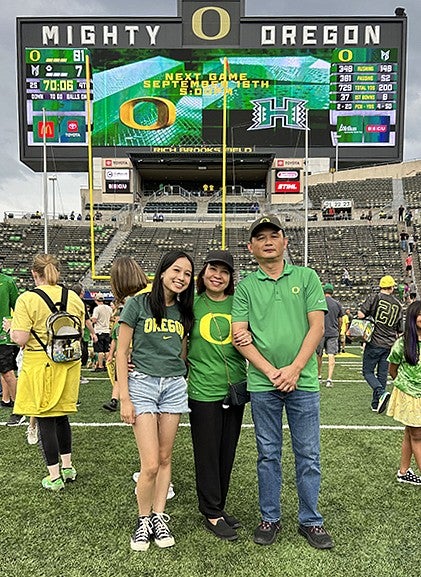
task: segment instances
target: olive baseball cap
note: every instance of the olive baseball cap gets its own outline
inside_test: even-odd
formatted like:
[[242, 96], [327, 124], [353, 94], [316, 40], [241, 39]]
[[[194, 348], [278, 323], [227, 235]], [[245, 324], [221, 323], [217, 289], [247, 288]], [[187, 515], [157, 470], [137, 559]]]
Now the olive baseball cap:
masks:
[[278, 217], [274, 215], [263, 215], [256, 220], [252, 223], [249, 229], [249, 237], [250, 239], [257, 234], [258, 230], [264, 226], [268, 226], [273, 228], [278, 231], [280, 230], [284, 232], [280, 221]]
[[334, 290], [334, 288], [332, 284], [330, 283], [325, 283], [323, 287], [323, 291], [326, 293], [333, 294]]

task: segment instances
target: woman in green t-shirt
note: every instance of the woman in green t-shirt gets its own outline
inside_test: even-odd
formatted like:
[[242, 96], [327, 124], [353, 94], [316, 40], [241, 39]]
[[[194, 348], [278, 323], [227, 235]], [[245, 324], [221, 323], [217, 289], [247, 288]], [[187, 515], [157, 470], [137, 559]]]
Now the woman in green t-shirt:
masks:
[[[231, 332], [231, 311], [234, 289], [234, 272], [233, 257], [228, 251], [210, 251], [206, 259], [204, 266], [197, 276], [197, 293], [194, 304], [194, 324], [189, 336], [188, 353], [188, 388], [191, 431], [194, 453], [196, 477], [196, 486], [200, 512], [204, 515], [204, 526], [221, 539], [234, 540], [238, 538], [236, 529], [240, 526], [239, 521], [226, 513], [225, 506], [230, 478], [241, 428], [244, 406], [231, 406], [223, 409], [223, 401], [229, 391], [229, 382], [236, 383], [246, 379], [246, 365], [245, 360], [232, 345]], [[251, 342], [248, 332], [244, 338], [248, 340], [244, 344]]]

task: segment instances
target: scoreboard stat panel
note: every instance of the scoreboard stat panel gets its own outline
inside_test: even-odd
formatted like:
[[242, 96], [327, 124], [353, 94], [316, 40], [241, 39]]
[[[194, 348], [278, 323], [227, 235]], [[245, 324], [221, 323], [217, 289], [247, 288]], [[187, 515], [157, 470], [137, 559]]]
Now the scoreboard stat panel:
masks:
[[[82, 146], [87, 144], [87, 83], [85, 58], [88, 53], [86, 49], [28, 48], [25, 51], [26, 79], [27, 137], [27, 144], [32, 145], [42, 144], [44, 139], [44, 129], [46, 141], [50, 143]], [[89, 91], [92, 97], [92, 83]]]
[[350, 49], [338, 49], [333, 52], [330, 70], [330, 88], [329, 97], [330, 119], [333, 130], [336, 125], [336, 130], [332, 137], [335, 145], [337, 140], [341, 146], [363, 145], [395, 145], [396, 133], [396, 111], [398, 107], [399, 87], [398, 50], [387, 48], [360, 48]]

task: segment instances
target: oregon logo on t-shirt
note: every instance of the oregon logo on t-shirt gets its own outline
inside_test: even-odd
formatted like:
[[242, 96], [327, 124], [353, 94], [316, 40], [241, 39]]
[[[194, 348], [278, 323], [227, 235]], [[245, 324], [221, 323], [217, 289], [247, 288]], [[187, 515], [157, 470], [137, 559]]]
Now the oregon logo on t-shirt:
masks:
[[182, 339], [184, 335], [184, 328], [181, 322], [171, 319], [167, 318], [163, 318], [159, 327], [155, 318], [149, 318], [145, 319], [144, 328], [144, 333], [164, 332], [167, 333], [177, 333]]
[[231, 314], [215, 313], [208, 313], [201, 318], [199, 328], [201, 337], [210, 343], [218, 345], [225, 345], [232, 342], [231, 331]]

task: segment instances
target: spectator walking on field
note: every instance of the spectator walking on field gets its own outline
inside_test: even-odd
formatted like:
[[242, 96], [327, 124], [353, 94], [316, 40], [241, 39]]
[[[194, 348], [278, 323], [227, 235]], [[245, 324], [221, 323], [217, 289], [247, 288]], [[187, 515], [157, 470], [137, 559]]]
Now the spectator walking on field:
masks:
[[[10, 339], [10, 322], [12, 311], [15, 307], [16, 301], [18, 297], [18, 290], [14, 281], [10, 276], [0, 273], [0, 318], [3, 322], [0, 326], [0, 373], [2, 377], [2, 392], [1, 407], [12, 408], [15, 399], [16, 391], [16, 381], [15, 370], [17, 370], [16, 359], [19, 349]], [[8, 426], [20, 424], [22, 416], [12, 414], [8, 422]]]
[[[317, 509], [321, 478], [320, 459], [320, 388], [317, 376], [317, 364], [315, 350], [323, 335], [324, 315], [327, 307], [320, 280], [314, 270], [289, 264], [283, 259], [288, 242], [278, 218], [273, 215], [263, 215], [250, 226], [248, 248], [260, 267], [240, 282], [235, 292], [232, 311], [234, 344], [248, 361], [248, 382], [258, 455], [257, 466], [261, 520], [254, 533], [254, 542], [260, 545], [271, 545], [275, 541], [280, 530], [281, 516], [282, 455], [283, 437], [282, 420], [284, 408], [287, 416], [295, 459], [297, 490], [299, 498], [298, 531], [316, 549], [329, 549], [333, 547], [332, 539], [323, 526], [323, 517]], [[238, 337], [245, 328], [251, 331], [253, 343], [242, 347]]]
[[95, 333], [97, 337], [97, 342], [94, 342], [94, 350], [98, 355], [98, 363], [95, 371], [106, 371], [105, 361], [105, 357], [109, 350], [111, 339], [110, 335], [111, 331], [110, 323], [113, 312], [111, 307], [103, 303], [104, 299], [102, 293], [97, 293], [95, 300], [96, 306], [93, 311], [91, 321], [94, 326]]
[[326, 283], [323, 288], [328, 309], [328, 311], [324, 318], [324, 334], [316, 349], [317, 360], [318, 364], [318, 374], [319, 382], [323, 381], [321, 371], [322, 367], [323, 351], [328, 355], [328, 372], [325, 386], [329, 388], [333, 387], [333, 375], [335, 364], [335, 356], [338, 352], [339, 339], [342, 322], [342, 307], [340, 303], [333, 298], [334, 289], [332, 283]]
[[365, 300], [357, 314], [359, 319], [369, 317], [374, 318], [374, 328], [370, 342], [365, 343], [362, 368], [363, 376], [372, 389], [371, 410], [377, 412], [382, 412], [385, 397], [389, 364], [387, 359], [391, 349], [397, 337], [402, 331], [402, 306], [393, 294], [395, 286], [395, 280], [389, 275], [385, 275], [380, 280], [379, 286], [381, 291], [377, 294], [372, 294]]
[[[11, 327], [11, 339], [20, 346], [24, 347], [22, 368], [19, 374], [15, 407], [16, 413], [37, 418], [42, 452], [49, 474], [42, 479], [42, 487], [50, 491], [59, 491], [65, 488], [64, 482], [76, 480], [77, 473], [72, 463], [72, 435], [68, 415], [77, 411], [76, 405], [78, 397], [81, 367], [80, 360], [65, 362], [54, 362], [44, 349], [47, 338], [46, 322], [52, 312], [41, 296], [34, 291], [26, 291], [17, 300]], [[84, 322], [84, 305], [80, 298], [73, 292], [58, 285], [60, 273], [57, 259], [51, 254], [37, 254], [34, 259], [32, 267], [32, 274], [37, 289], [56, 303], [64, 302], [64, 309], [79, 320], [82, 326]]]
[[341, 353], [345, 353], [345, 350], [347, 334], [352, 318], [351, 312], [349, 308], [348, 307], [343, 315], [340, 327], [340, 349]]

